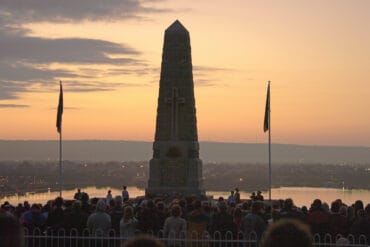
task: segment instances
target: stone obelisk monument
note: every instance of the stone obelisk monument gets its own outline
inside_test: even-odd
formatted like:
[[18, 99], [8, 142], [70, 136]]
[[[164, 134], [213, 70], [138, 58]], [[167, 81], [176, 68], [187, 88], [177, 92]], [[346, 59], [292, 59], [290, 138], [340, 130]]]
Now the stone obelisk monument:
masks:
[[153, 157], [150, 161], [150, 175], [146, 192], [147, 195], [155, 195], [179, 193], [186, 195], [204, 195], [202, 179], [202, 162], [199, 158], [199, 146], [197, 132], [197, 127], [192, 68], [190, 40], [189, 32], [186, 29], [177, 19], [165, 32], [162, 60], [157, 114], [155, 140], [153, 146]]

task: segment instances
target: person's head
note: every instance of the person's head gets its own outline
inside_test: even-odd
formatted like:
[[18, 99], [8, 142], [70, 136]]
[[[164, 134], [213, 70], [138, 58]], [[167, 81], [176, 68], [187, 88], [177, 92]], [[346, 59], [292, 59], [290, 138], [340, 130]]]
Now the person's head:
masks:
[[114, 208], [115, 206], [115, 201], [114, 200], [110, 200], [109, 202], [109, 206], [110, 208]]
[[272, 210], [277, 211], [281, 210], [280, 209], [280, 205], [279, 202], [275, 201], [273, 201], [272, 204]]
[[305, 206], [304, 205], [301, 209], [302, 213], [306, 215], [308, 214], [308, 208]]
[[186, 208], [187, 204], [185, 199], [180, 199], [178, 203], [182, 209]]
[[361, 209], [364, 209], [364, 206], [362, 201], [361, 200], [357, 200], [354, 205], [355, 212], [356, 212]]
[[77, 200], [73, 202], [72, 207], [72, 211], [77, 212], [81, 211], [81, 202], [78, 200]]
[[261, 195], [263, 193], [261, 191], [257, 191], [257, 195]]
[[261, 243], [261, 247], [294, 247], [298, 246], [303, 247], [312, 247], [312, 236], [309, 227], [300, 222], [296, 220], [288, 219], [284, 219], [276, 222], [268, 227], [262, 239]]
[[63, 198], [61, 197], [57, 197], [54, 202], [54, 206], [56, 206], [58, 208], [62, 207], [63, 203]]
[[127, 220], [132, 219], [134, 216], [134, 211], [133, 207], [130, 206], [126, 206], [124, 209], [124, 219]]
[[159, 201], [156, 203], [156, 207], [158, 211], [163, 212], [165, 211], [165, 205], [163, 201]]
[[336, 200], [337, 201], [333, 201], [331, 205], [331, 212], [334, 213], [339, 213], [339, 210], [341, 206], [340, 202]]
[[123, 247], [165, 247], [165, 245], [157, 239], [153, 238], [155, 237], [144, 235], [140, 236], [139, 236], [131, 238], [124, 243]]
[[255, 214], [261, 213], [264, 206], [264, 204], [263, 203], [259, 201], [255, 201], [255, 203], [254, 201], [251, 208], [251, 212]]
[[80, 187], [79, 189], [78, 187], [77, 192], [80, 193], [81, 191]]
[[322, 203], [320, 199], [315, 199], [312, 204], [311, 206], [311, 210], [321, 210], [322, 208]]
[[197, 210], [201, 209], [201, 201], [199, 200], [194, 200], [192, 203], [193, 209]]
[[343, 205], [339, 208], [339, 214], [345, 217], [349, 216], [348, 215], [348, 211], [347, 206]]
[[32, 212], [40, 212], [41, 210], [40, 206], [38, 206], [40, 205], [35, 203], [33, 204], [32, 204], [31, 208], [30, 208]]
[[116, 207], [121, 208], [122, 206], [122, 197], [121, 196], [117, 196], [114, 198], [115, 206]]
[[365, 207], [365, 211], [366, 211], [368, 217], [370, 217], [370, 203], [366, 205], [368, 206]]
[[28, 201], [24, 201], [23, 205], [24, 205], [25, 210], [29, 210], [30, 209], [30, 205]]
[[82, 192], [81, 195], [81, 201], [84, 205], [85, 204], [89, 201], [89, 196], [86, 192]]
[[108, 190], [108, 194], [111, 194], [111, 190]]
[[235, 192], [239, 192], [239, 189], [237, 188], [235, 188]]
[[221, 201], [223, 202], [219, 202], [218, 206], [219, 210], [219, 212], [224, 213], [225, 213], [227, 209], [227, 205], [225, 201]]
[[241, 208], [237, 207], [237, 209], [236, 207], [233, 213], [234, 218], [238, 218], [242, 217], [242, 212]]
[[286, 199], [284, 202], [284, 206], [286, 210], [290, 210], [292, 209], [294, 204], [292, 199], [290, 198]]
[[234, 191], [232, 190], [230, 192], [232, 196], [234, 193]]
[[96, 211], [99, 212], [104, 212], [106, 210], [106, 206], [105, 202], [101, 199], [99, 199], [96, 205]]
[[0, 246], [3, 247], [23, 247], [24, 245], [24, 238], [23, 231], [19, 222], [16, 218], [13, 217], [6, 214], [0, 214]]
[[177, 217], [181, 216], [182, 211], [180, 206], [178, 204], [174, 204], [171, 209], [171, 214], [173, 217]]
[[123, 190], [126, 190], [127, 188], [128, 187], [124, 185], [123, 188]]
[[322, 208], [325, 212], [329, 212], [329, 205], [325, 202], [323, 203], [322, 204]]

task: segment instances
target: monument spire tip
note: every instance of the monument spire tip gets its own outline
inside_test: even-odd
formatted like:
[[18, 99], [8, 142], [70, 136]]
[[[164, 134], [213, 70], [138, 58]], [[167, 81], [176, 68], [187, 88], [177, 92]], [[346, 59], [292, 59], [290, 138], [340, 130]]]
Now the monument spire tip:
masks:
[[181, 32], [185, 31], [188, 32], [187, 30], [181, 23], [177, 18], [166, 30], [166, 32]]

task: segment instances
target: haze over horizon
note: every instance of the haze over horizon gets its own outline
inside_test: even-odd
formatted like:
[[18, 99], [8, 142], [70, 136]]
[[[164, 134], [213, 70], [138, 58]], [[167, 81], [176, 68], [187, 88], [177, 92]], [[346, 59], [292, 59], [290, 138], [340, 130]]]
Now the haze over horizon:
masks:
[[[272, 164], [323, 164], [334, 165], [338, 164], [345, 165], [357, 164], [370, 165], [370, 147], [317, 146], [294, 145], [284, 144], [272, 144]], [[73, 161], [90, 161], [94, 162], [107, 161], [149, 161], [153, 154], [153, 142], [127, 141], [109, 141], [105, 140], [95, 141], [72, 141], [68, 140], [63, 142], [63, 159]], [[266, 164], [268, 161], [268, 148], [267, 144], [243, 143], [204, 142], [200, 142], [200, 157], [205, 162], [216, 162], [252, 164], [255, 163]], [[50, 141], [8, 141], [0, 140], [0, 161], [8, 161], [13, 160], [24, 161], [56, 161], [58, 158], [58, 141], [54, 140]]]
[[244, 143], [265, 143], [268, 139], [262, 128], [265, 103], [267, 81], [271, 79], [272, 143], [307, 145], [370, 146], [370, 114], [367, 108], [370, 103], [370, 18], [370, 0], [331, 0], [325, 1], [295, 0], [271, 1], [267, 0], [207, 1], [106, 0], [103, 5], [97, 0], [56, 1], [30, 0], [11, 1], [0, 1], [0, 126], [0, 140], [54, 140], [58, 139], [55, 124], [59, 80], [63, 81], [65, 90], [64, 99], [63, 132], [64, 140], [141, 140], [152, 142], [154, 136], [159, 77], [164, 30], [177, 18], [189, 30], [191, 40], [199, 139], [205, 141]]

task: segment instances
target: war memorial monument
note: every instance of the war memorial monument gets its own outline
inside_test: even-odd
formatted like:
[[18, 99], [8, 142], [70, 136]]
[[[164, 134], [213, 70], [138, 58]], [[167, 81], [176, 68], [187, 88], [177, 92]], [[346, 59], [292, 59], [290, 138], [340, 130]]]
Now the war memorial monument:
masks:
[[158, 195], [179, 193], [185, 195], [194, 195], [199, 196], [204, 194], [202, 174], [202, 162], [199, 158], [199, 144], [198, 140], [193, 78], [192, 69], [190, 38], [189, 33], [177, 19], [165, 32], [162, 59], [158, 101], [155, 138], [153, 145], [153, 157], [150, 161], [150, 173], [146, 195]]

